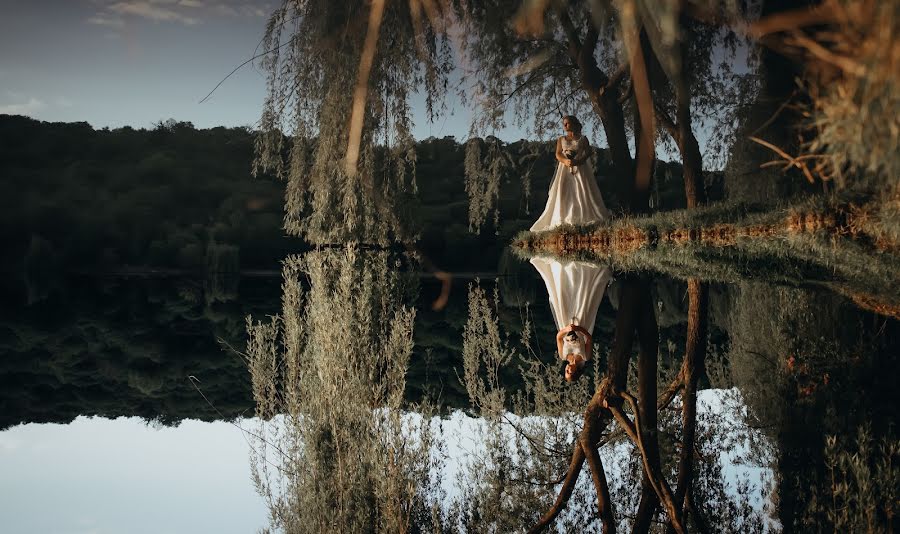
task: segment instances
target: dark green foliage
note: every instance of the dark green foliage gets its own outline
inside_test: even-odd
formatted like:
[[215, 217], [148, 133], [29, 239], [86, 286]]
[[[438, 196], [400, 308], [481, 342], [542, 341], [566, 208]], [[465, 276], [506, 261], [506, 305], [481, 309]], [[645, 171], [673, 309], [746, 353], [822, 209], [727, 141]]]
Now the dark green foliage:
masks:
[[[287, 254], [307, 247], [298, 239], [285, 237], [282, 229], [284, 185], [274, 179], [250, 177], [253, 133], [243, 128], [194, 129], [189, 123], [164, 122], [152, 130], [94, 130], [85, 123], [45, 123], [18, 116], [0, 116], [0, 241], [5, 249], [0, 271], [21, 274], [27, 254], [29, 277], [46, 279], [52, 269], [83, 272], [117, 270], [127, 265], [204, 272], [219, 246], [235, 247], [241, 269], [277, 269], [278, 262]], [[556, 164], [550, 143], [523, 141], [497, 144], [513, 164], [502, 174], [498, 200], [499, 228], [489, 219], [479, 236], [468, 232], [468, 200], [464, 186], [464, 146], [451, 137], [427, 139], [416, 144], [416, 194], [409, 193], [400, 207], [413, 226], [404, 234], [418, 236], [417, 247], [443, 270], [493, 272], [504, 245], [515, 233], [529, 226], [542, 210]], [[684, 205], [679, 165], [658, 162], [653, 201], [656, 206], [675, 209]], [[611, 162], [605, 149], [595, 149], [594, 169], [607, 204], [616, 206]], [[717, 174], [708, 175], [712, 198], [716, 198], [721, 181]]]
[[[844, 474], [829, 471], [830, 462], [846, 462], [847, 449], [853, 450], [856, 428], [865, 428], [868, 439], [896, 445], [896, 385], [900, 322], [856, 309], [845, 300], [826, 292], [774, 287], [746, 281], [732, 289], [729, 360], [734, 381], [745, 399], [751, 419], [778, 445], [774, 468], [779, 474], [778, 517], [786, 532], [860, 531], [840, 526], [842, 521], [851, 521], [875, 511], [875, 525], [885, 525], [881, 510], [864, 510], [868, 499], [884, 503], [885, 495], [874, 495], [852, 489], [861, 505], [845, 501], [836, 483], [861, 484], [869, 469], [877, 471], [882, 452], [872, 445], [853, 459], [853, 465], [843, 464]], [[878, 473], [876, 477], [896, 477], [896, 464], [892, 473]], [[840, 511], [832, 507], [838, 501]], [[891, 491], [896, 495], [896, 483]]]
[[164, 122], [152, 130], [94, 130], [85, 123], [44, 123], [18, 116], [0, 116], [0, 238], [5, 250], [0, 268], [6, 274], [25, 268], [31, 276], [43, 277], [48, 264], [69, 271], [119, 270], [124, 266], [164, 267], [201, 272], [206, 269], [211, 244], [234, 247], [244, 268], [273, 267], [293, 246], [281, 230], [283, 186], [268, 178], [250, 179], [253, 133], [241, 128], [194, 129], [190, 123]]

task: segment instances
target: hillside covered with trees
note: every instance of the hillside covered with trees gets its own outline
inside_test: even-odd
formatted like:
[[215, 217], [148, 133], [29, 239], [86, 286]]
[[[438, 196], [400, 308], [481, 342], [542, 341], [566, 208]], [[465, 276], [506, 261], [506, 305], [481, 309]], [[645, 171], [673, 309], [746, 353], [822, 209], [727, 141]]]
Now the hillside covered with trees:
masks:
[[[95, 130], [86, 123], [47, 123], [20, 116], [0, 116], [0, 186], [0, 236], [6, 252], [0, 268], [8, 276], [39, 284], [41, 277], [57, 271], [94, 273], [135, 269], [171, 269], [190, 272], [275, 269], [286, 254], [308, 248], [300, 239], [287, 237], [282, 229], [284, 184], [270, 176], [251, 177], [254, 133], [244, 128], [195, 129], [190, 123], [166, 121], [147, 131], [129, 128]], [[416, 193], [410, 196], [409, 232], [417, 236], [418, 248], [443, 269], [457, 271], [493, 271], [500, 250], [512, 235], [527, 227], [545, 203], [554, 165], [551, 143], [523, 141], [506, 144], [494, 138], [469, 141], [502, 153], [505, 164], [493, 179], [502, 180], [492, 210], [499, 210], [499, 219], [489, 214], [477, 234], [470, 232], [466, 186], [466, 146], [450, 137], [420, 141], [416, 146]], [[660, 163], [655, 200], [661, 205], [680, 208], [680, 166]], [[617, 204], [607, 151], [597, 148], [595, 163], [601, 189], [612, 206]], [[484, 253], [468, 254], [475, 246]]]

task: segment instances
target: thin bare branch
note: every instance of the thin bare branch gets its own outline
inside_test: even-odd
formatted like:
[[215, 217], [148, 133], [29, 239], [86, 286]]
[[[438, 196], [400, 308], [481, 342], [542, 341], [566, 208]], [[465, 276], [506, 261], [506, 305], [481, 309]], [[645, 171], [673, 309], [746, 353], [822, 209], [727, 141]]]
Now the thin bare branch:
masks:
[[369, 78], [377, 47], [377, 42], [385, 6], [385, 0], [372, 0], [367, 32], [359, 65], [359, 69], [356, 86], [354, 92], [349, 130], [348, 144], [345, 159], [345, 172], [350, 176], [355, 176], [359, 157], [361, 139], [364, 120], [366, 98], [368, 90]]
[[746, 32], [751, 38], [759, 39], [769, 34], [793, 30], [814, 25], [825, 24], [839, 20], [840, 13], [836, 8], [837, 3], [827, 1], [816, 6], [777, 13], [767, 16], [749, 25]]
[[576, 443], [565, 479], [556, 500], [553, 505], [528, 532], [531, 534], [542, 532], [560, 513], [567, 503], [574, 489], [576, 482], [586, 458], [583, 450], [580, 444]]
[[860, 77], [866, 75], [866, 68], [860, 63], [849, 57], [837, 54], [829, 50], [816, 41], [810, 38], [802, 32], [798, 31], [793, 33], [786, 39], [786, 43], [795, 45], [806, 49], [814, 57], [824, 62], [832, 65], [850, 74]]
[[681, 138], [678, 126], [675, 122], [661, 106], [657, 103], [655, 103], [654, 108], [656, 112], [656, 116], [659, 122], [666, 131], [673, 139], [677, 145], [681, 146]]
[[610, 409], [619, 422], [628, 429], [629, 435], [634, 434], [637, 439], [635, 443], [641, 454], [644, 466], [644, 471], [654, 488], [660, 501], [665, 508], [671, 524], [676, 533], [681, 534], [685, 532], [680, 509], [674, 503], [672, 492], [659, 468], [659, 458], [650, 458], [641, 436], [641, 421], [637, 401], [630, 393], [623, 391], [618, 395], [627, 401], [631, 407], [634, 415], [634, 424], [632, 424], [621, 410], [611, 404]]

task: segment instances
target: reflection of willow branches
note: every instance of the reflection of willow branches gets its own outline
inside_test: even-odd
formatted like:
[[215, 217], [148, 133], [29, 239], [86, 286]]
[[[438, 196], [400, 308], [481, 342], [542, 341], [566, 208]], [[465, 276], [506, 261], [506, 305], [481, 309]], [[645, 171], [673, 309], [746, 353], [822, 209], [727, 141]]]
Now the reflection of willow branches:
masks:
[[[467, 531], [515, 531], [536, 518], [541, 506], [556, 493], [556, 486], [566, 474], [560, 475], [570, 456], [565, 450], [578, 430], [578, 418], [574, 416], [587, 391], [586, 380], [574, 386], [565, 385], [555, 368], [541, 363], [539, 357], [527, 350], [523, 353], [500, 328], [495, 310], [499, 307], [499, 295], [496, 290], [491, 297], [476, 281], [469, 289], [469, 315], [464, 332], [463, 349], [464, 374], [462, 380], [471, 398], [471, 403], [484, 419], [485, 457], [477, 459], [470, 467], [472, 477], [482, 482], [464, 492], [461, 519]], [[524, 383], [521, 393], [509, 396], [503, 386], [510, 366], [518, 366]], [[573, 516], [573, 526], [590, 520], [589, 516]], [[562, 484], [574, 486], [575, 480], [565, 479]], [[507, 412], [511, 408], [514, 413], [527, 415], [519, 418]]]
[[435, 493], [433, 440], [427, 418], [409, 419], [401, 413], [406, 371], [412, 348], [412, 327], [415, 311], [404, 303], [410, 298], [411, 283], [397, 273], [397, 266], [386, 251], [364, 252], [352, 248], [319, 250], [284, 261], [283, 313], [264, 322], [249, 322], [247, 353], [260, 427], [253, 439], [255, 447], [251, 455], [253, 481], [270, 508], [272, 527], [286, 532], [375, 531], [403, 532], [429, 522]]
[[[268, 446], [274, 448], [283, 458], [286, 454], [276, 444], [269, 441], [261, 435], [245, 428], [239, 424], [233, 421], [229, 421], [230, 424], [239, 430], [250, 448], [254, 447], [248, 436], [263, 442]], [[193, 387], [204, 400], [208, 406], [213, 409], [218, 416], [220, 420], [228, 420], [225, 416], [210, 400], [199, 386], [199, 379], [192, 375], [187, 377]], [[280, 465], [266, 459], [267, 464], [278, 469]], [[294, 475], [289, 470], [288, 474]]]

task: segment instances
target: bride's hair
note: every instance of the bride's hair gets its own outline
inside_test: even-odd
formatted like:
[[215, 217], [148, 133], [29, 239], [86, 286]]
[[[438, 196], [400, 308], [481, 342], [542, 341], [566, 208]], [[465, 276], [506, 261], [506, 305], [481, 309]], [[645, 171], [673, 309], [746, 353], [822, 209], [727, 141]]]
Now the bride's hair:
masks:
[[579, 363], [575, 364], [572, 372], [570, 376], [570, 379], [566, 379], [566, 370], [569, 364], [570, 365], [568, 361], [564, 361], [561, 369], [561, 373], [564, 379], [568, 382], [574, 382], [578, 380], [585, 371], [587, 366], [587, 361], [582, 359]]
[[570, 125], [575, 132], [581, 134], [583, 126], [577, 117], [573, 115], [567, 115], [562, 118], [569, 121]]

